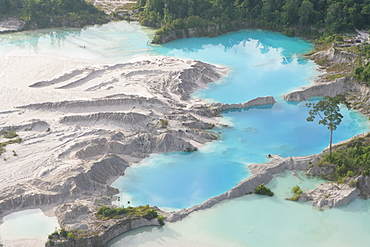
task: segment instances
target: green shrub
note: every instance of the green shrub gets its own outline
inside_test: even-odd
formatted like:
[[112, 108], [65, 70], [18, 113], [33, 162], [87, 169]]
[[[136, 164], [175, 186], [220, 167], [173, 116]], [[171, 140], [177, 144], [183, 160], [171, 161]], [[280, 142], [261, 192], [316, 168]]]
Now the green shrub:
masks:
[[262, 184], [258, 186], [255, 189], [255, 193], [258, 194], [270, 196], [272, 196], [275, 194], [268, 188], [264, 186], [266, 185]]
[[370, 174], [370, 169], [367, 169], [363, 171], [362, 174], [364, 176], [369, 176]]
[[145, 218], [150, 220], [151, 219], [157, 218], [158, 216], [157, 212], [156, 211], [152, 209], [147, 209], [149, 210], [146, 210], [143, 216]]
[[68, 233], [65, 229], [66, 228], [61, 228], [60, 232], [60, 236], [61, 236], [65, 238], [67, 237]]
[[9, 131], [5, 131], [3, 134], [4, 138], [12, 139], [13, 138], [18, 136], [18, 134], [13, 130], [7, 130]]
[[116, 218], [120, 216], [130, 216], [143, 217], [147, 219], [153, 219], [158, 217], [158, 216], [157, 212], [153, 209], [151, 209], [149, 205], [144, 205], [146, 206], [130, 207], [126, 207], [128, 208], [121, 207], [117, 208], [115, 207], [101, 206], [97, 211], [97, 216], [104, 218], [102, 219], [111, 218]]
[[164, 225], [164, 217], [165, 216], [161, 215], [157, 217], [158, 221], [159, 221], [160, 225]]
[[290, 198], [285, 198], [288, 200], [294, 201], [298, 201], [298, 200], [303, 192], [299, 186], [297, 185], [292, 188], [292, 192], [294, 193], [294, 196]]
[[335, 179], [341, 182], [346, 182], [346, 178], [355, 176], [361, 174], [365, 176], [370, 174], [370, 141], [369, 137], [365, 137], [360, 139], [355, 139], [343, 145], [341, 149], [335, 150], [332, 154], [331, 161], [329, 155], [325, 155], [322, 160], [318, 163], [319, 165], [326, 164], [334, 164], [336, 167], [335, 175]]
[[296, 194], [302, 194], [302, 189], [301, 191], [300, 186], [297, 185], [292, 188], [292, 192]]

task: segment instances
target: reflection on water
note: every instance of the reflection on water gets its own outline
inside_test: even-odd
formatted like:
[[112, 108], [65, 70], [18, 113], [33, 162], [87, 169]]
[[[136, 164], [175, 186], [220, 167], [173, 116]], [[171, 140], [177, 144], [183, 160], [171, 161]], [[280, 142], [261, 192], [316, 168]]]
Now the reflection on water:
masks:
[[[220, 136], [220, 140], [208, 144], [195, 153], [185, 154], [180, 153], [156, 155], [129, 169], [118, 187], [133, 204], [153, 204], [165, 207], [183, 208], [199, 203], [210, 197], [224, 192], [249, 175], [246, 164], [265, 162], [268, 153], [284, 156], [303, 155], [320, 152], [328, 144], [328, 131], [321, 125], [306, 122], [307, 110], [303, 103], [287, 103], [282, 100], [282, 95], [296, 88], [309, 84], [318, 74], [316, 65], [301, 56], [311, 49], [312, 45], [300, 39], [287, 37], [280, 34], [258, 30], [245, 30], [213, 38], [198, 38], [179, 40], [160, 46], [151, 46], [147, 43], [153, 35], [153, 30], [141, 27], [136, 23], [117, 22], [97, 27], [89, 27], [82, 29], [52, 29], [0, 35], [0, 52], [3, 56], [23, 53], [44, 54], [92, 60], [98, 63], [118, 63], [136, 56], [153, 54], [195, 59], [228, 66], [230, 70], [229, 75], [205, 89], [196, 92], [195, 96], [226, 103], [239, 103], [261, 96], [273, 95], [278, 103], [273, 106], [259, 107], [222, 113], [225, 121], [230, 122], [230, 127], [216, 129], [215, 133]], [[125, 240], [119, 240], [115, 246], [305, 246], [366, 246], [368, 235], [363, 227], [370, 223], [368, 203], [358, 199], [349, 206], [322, 212], [314, 210], [307, 204], [287, 202], [278, 197], [268, 198], [251, 195], [223, 203], [203, 212], [196, 213], [181, 222], [169, 224], [163, 228], [150, 228], [150, 233], [140, 230], [126, 236]], [[335, 142], [368, 130], [367, 119], [355, 112], [344, 111], [344, 121], [334, 134]], [[19, 237], [22, 222], [14, 221], [15, 228], [2, 226], [4, 230], [13, 231], [5, 235]], [[26, 222], [42, 222], [42, 214], [32, 219], [22, 218]], [[42, 226], [36, 224], [32, 228], [41, 233]], [[349, 241], [345, 234], [351, 234], [353, 241]]]
[[317, 66], [312, 62], [299, 55], [305, 53], [312, 49], [312, 44], [300, 39], [290, 38], [276, 33], [257, 30], [246, 30], [212, 38], [196, 38], [174, 41], [155, 48], [157, 52], [165, 55], [195, 59], [212, 63], [225, 65], [229, 67], [230, 71], [229, 75], [218, 82], [211, 84], [205, 89], [200, 90], [194, 94], [198, 97], [224, 103], [236, 103], [245, 102], [260, 96], [273, 96], [278, 99], [284, 94], [296, 88], [309, 84], [314, 77], [319, 73], [316, 70]]
[[4, 34], [0, 34], [0, 53], [5, 55], [31, 53], [51, 55], [56, 56], [71, 57], [81, 59], [92, 60], [98, 63], [113, 63], [122, 62], [130, 58], [150, 53], [152, 49], [148, 43], [155, 31], [148, 28], [142, 27], [137, 23], [117, 22], [112, 22], [101, 26], [90, 26], [82, 29], [78, 28], [59, 28]]

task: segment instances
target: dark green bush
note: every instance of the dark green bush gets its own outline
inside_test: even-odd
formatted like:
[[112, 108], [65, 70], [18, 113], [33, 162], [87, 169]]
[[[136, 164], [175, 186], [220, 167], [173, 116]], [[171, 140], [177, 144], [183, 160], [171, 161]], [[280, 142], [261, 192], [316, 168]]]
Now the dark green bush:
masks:
[[275, 194], [268, 188], [264, 186], [266, 185], [262, 184], [258, 186], [255, 189], [255, 193], [258, 194], [270, 196], [272, 196]]

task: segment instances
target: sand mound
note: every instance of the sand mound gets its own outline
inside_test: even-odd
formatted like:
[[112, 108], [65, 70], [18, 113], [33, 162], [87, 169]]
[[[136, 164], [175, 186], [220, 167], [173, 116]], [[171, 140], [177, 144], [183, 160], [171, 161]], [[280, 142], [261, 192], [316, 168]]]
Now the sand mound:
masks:
[[[212, 128], [216, 122], [212, 109], [207, 108], [208, 116], [197, 115], [194, 111], [194, 105], [200, 113], [207, 107], [198, 99], [191, 99], [190, 95], [196, 90], [222, 77], [227, 72], [226, 68], [195, 61], [164, 57], [153, 57], [115, 65], [92, 65], [90, 62], [36, 55], [18, 55], [2, 58], [0, 81], [2, 89], [0, 93], [0, 130], [4, 131], [15, 130], [22, 141], [7, 144], [0, 160], [2, 168], [0, 172], [0, 206], [4, 214], [17, 210], [35, 207], [54, 206], [74, 201], [78, 198], [93, 206], [99, 195], [110, 196], [118, 192], [108, 185], [118, 176], [122, 176], [127, 167], [152, 153], [178, 151], [190, 151], [216, 137], [202, 129]], [[7, 138], [1, 138], [0, 142], [6, 142]]]

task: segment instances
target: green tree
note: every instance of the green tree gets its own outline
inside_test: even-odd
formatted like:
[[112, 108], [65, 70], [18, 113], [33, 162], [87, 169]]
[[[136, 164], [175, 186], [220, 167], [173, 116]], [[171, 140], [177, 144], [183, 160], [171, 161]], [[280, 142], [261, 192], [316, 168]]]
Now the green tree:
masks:
[[298, 11], [299, 19], [299, 24], [302, 26], [308, 25], [313, 22], [313, 18], [312, 18], [315, 12], [314, 7], [314, 6], [310, 0], [303, 0], [301, 5]]
[[343, 116], [340, 112], [340, 104], [342, 103], [349, 107], [343, 95], [338, 94], [337, 96], [333, 97], [326, 96], [323, 99], [316, 103], [307, 103], [306, 106], [312, 108], [309, 112], [309, 116], [306, 120], [310, 122], [314, 121], [317, 116], [319, 121], [318, 123], [328, 127], [330, 133], [330, 144], [329, 148], [330, 154], [329, 156], [331, 160], [332, 150], [332, 143], [333, 131], [335, 131], [340, 123]]
[[300, 7], [301, 2], [298, 0], [287, 0], [285, 4], [282, 8], [283, 9], [282, 16], [283, 24], [289, 26], [295, 24], [299, 18], [298, 13], [298, 11]]

